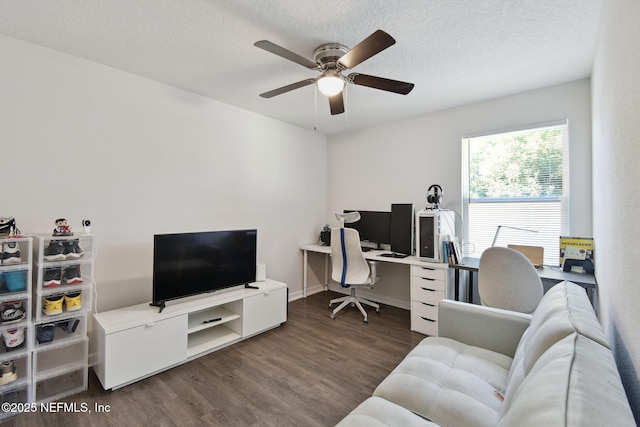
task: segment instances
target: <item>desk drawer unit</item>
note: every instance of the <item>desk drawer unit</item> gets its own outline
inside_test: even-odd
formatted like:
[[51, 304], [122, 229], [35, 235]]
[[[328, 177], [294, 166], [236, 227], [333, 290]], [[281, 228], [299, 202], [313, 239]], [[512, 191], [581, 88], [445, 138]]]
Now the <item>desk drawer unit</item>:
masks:
[[438, 330], [438, 305], [439, 301], [447, 297], [447, 285], [448, 271], [447, 267], [442, 268], [411, 265], [411, 330], [420, 333], [432, 336], [437, 336]]

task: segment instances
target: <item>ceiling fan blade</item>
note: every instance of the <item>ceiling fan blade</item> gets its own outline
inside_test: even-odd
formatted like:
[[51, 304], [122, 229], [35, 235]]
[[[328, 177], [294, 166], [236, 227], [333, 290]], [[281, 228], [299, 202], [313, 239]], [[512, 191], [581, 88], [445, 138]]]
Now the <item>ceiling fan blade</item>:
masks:
[[341, 92], [336, 95], [328, 97], [331, 113], [331, 115], [335, 115], [344, 113], [345, 111], [342, 92]]
[[296, 63], [310, 69], [315, 69], [319, 68], [317, 63], [269, 41], [265, 40], [261, 40], [253, 44], [257, 47]]
[[337, 61], [343, 68], [350, 69], [361, 63], [385, 49], [395, 44], [395, 39], [385, 32], [381, 30], [377, 30], [350, 50]]
[[347, 76], [347, 81], [354, 84], [387, 91], [405, 95], [411, 92], [414, 87], [413, 83], [399, 81], [368, 75], [356, 73], [352, 73]]
[[284, 86], [280, 88], [276, 89], [260, 94], [261, 97], [265, 98], [269, 98], [291, 91], [311, 84], [315, 83], [316, 79], [308, 79]]

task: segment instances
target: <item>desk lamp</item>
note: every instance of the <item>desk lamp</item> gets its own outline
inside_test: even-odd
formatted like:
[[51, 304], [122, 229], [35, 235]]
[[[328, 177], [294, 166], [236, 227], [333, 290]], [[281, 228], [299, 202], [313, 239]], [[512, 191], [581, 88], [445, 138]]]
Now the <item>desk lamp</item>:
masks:
[[501, 228], [507, 228], [515, 230], [531, 232], [536, 233], [538, 233], [538, 231], [529, 229], [515, 227], [499, 225], [497, 228], [491, 247], [494, 247], [500, 232]]

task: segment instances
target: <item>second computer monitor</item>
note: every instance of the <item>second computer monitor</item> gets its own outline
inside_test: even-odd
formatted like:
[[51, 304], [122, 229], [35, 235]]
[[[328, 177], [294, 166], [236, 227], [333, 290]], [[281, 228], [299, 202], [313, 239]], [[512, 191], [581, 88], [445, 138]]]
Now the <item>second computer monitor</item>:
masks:
[[405, 255], [413, 255], [414, 229], [414, 204], [392, 204], [390, 230], [390, 239], [391, 249], [393, 252]]
[[[345, 227], [353, 228], [357, 230], [360, 236], [361, 241], [366, 241], [378, 244], [390, 244], [391, 242], [390, 232], [391, 222], [391, 212], [371, 211], [367, 211], [357, 210], [360, 214], [361, 218], [359, 221], [345, 224]], [[344, 212], [352, 212], [356, 210], [344, 210]]]

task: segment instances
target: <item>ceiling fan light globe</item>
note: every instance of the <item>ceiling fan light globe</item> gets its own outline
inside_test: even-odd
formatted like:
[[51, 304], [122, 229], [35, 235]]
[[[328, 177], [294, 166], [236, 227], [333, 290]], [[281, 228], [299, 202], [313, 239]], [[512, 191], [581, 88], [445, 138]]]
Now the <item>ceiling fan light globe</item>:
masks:
[[318, 79], [317, 86], [321, 93], [327, 96], [333, 96], [338, 94], [344, 89], [345, 83], [343, 79], [339, 77], [331, 75], [333, 76], [324, 76]]

